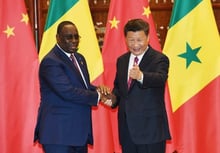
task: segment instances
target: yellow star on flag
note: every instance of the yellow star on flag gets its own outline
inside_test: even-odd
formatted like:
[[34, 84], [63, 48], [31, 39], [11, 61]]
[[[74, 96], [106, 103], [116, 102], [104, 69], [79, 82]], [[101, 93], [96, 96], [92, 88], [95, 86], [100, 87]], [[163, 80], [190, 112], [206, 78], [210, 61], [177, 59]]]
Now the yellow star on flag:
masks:
[[7, 38], [11, 37], [9, 36], [14, 36], [15, 35], [14, 32], [14, 27], [11, 27], [7, 25], [7, 29], [4, 31], [3, 32], [7, 34]]
[[27, 14], [22, 13], [22, 17], [21, 22], [25, 22], [26, 26], [28, 24], [29, 18]]
[[111, 29], [114, 28], [118, 29], [116, 28], [118, 28], [118, 24], [120, 21], [116, 19], [115, 15], [113, 19], [113, 20], [108, 21], [111, 23]]
[[145, 15], [148, 19], [150, 14], [151, 14], [150, 8], [149, 5], [146, 9], [146, 7], [142, 7], [144, 8], [144, 11], [142, 15]]

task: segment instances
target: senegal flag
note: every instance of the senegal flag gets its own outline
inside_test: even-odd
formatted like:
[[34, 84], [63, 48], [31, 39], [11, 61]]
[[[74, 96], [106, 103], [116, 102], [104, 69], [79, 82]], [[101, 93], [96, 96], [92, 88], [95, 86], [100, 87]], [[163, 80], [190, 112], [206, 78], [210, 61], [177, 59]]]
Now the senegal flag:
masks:
[[170, 115], [170, 124], [172, 137], [172, 141], [168, 143], [167, 147], [168, 153], [172, 152], [183, 153], [220, 153], [220, 96], [219, 92], [220, 86], [220, 39], [215, 20], [210, 0], [175, 0], [168, 32], [163, 51], [170, 59], [170, 68], [169, 72], [168, 85], [172, 107], [172, 112]]
[[88, 3], [88, 0], [51, 0], [49, 5], [48, 14], [41, 44], [39, 56], [41, 60], [51, 49], [52, 49], [56, 42], [56, 32], [58, 24], [63, 21], [66, 20], [72, 21], [77, 27], [79, 34], [81, 37], [79, 47], [79, 52], [83, 54], [85, 57], [87, 62], [90, 75], [90, 79], [93, 81], [95, 78], [101, 74], [103, 70], [101, 53], [99, 48], [91, 15]]

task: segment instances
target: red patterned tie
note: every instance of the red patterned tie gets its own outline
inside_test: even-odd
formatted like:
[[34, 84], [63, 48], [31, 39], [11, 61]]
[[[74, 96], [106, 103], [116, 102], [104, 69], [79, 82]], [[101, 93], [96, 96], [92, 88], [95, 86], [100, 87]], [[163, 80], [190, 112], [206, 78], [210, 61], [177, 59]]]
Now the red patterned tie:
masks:
[[[134, 58], [133, 66], [136, 65], [137, 65], [139, 60], [137, 56]], [[129, 77], [127, 84], [128, 84], [128, 88], [129, 90], [132, 80], [132, 78]]]
[[73, 53], [72, 55], [71, 53], [70, 57], [74, 65], [77, 69], [79, 72], [79, 68], [76, 62], [76, 59]]
[[71, 54], [70, 57], [74, 65], [79, 72], [87, 89], [88, 89], [88, 85], [87, 84], [84, 76], [80, 68], [77, 64], [77, 61], [75, 60], [77, 60], [74, 55], [75, 54]]

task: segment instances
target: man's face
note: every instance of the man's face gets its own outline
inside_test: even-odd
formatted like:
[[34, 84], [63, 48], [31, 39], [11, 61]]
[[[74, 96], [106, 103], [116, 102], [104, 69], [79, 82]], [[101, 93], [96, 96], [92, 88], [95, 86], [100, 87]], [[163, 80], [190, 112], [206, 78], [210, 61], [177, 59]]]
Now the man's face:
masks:
[[149, 37], [143, 32], [145, 31], [138, 31], [134, 32], [132, 31], [128, 31], [126, 37], [126, 43], [128, 48], [130, 52], [134, 54], [136, 56], [137, 56], [143, 53], [147, 47], [149, 42]]
[[61, 33], [57, 35], [57, 42], [62, 49], [68, 53], [73, 53], [77, 51], [80, 37], [78, 34], [78, 32], [75, 26], [71, 25], [65, 25], [61, 31]]

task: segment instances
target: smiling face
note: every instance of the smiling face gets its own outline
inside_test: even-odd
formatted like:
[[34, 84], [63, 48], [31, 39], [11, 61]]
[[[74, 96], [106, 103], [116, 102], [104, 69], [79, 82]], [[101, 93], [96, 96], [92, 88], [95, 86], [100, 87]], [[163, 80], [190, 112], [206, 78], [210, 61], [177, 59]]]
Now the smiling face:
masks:
[[130, 52], [134, 54], [136, 56], [141, 55], [146, 49], [148, 45], [149, 41], [149, 36], [146, 35], [144, 31], [138, 31], [132, 32], [134, 31], [128, 31], [126, 37], [126, 43], [128, 48]]
[[126, 42], [126, 44], [130, 52], [137, 56], [143, 53], [146, 49], [149, 43], [149, 24], [147, 22], [142, 19], [132, 19], [127, 22], [124, 28], [124, 34]]
[[58, 45], [66, 52], [69, 53], [73, 53], [77, 51], [79, 43], [80, 35], [79, 37], [78, 31], [75, 25], [71, 24], [68, 24], [64, 25], [57, 35], [57, 37], [56, 35]]

